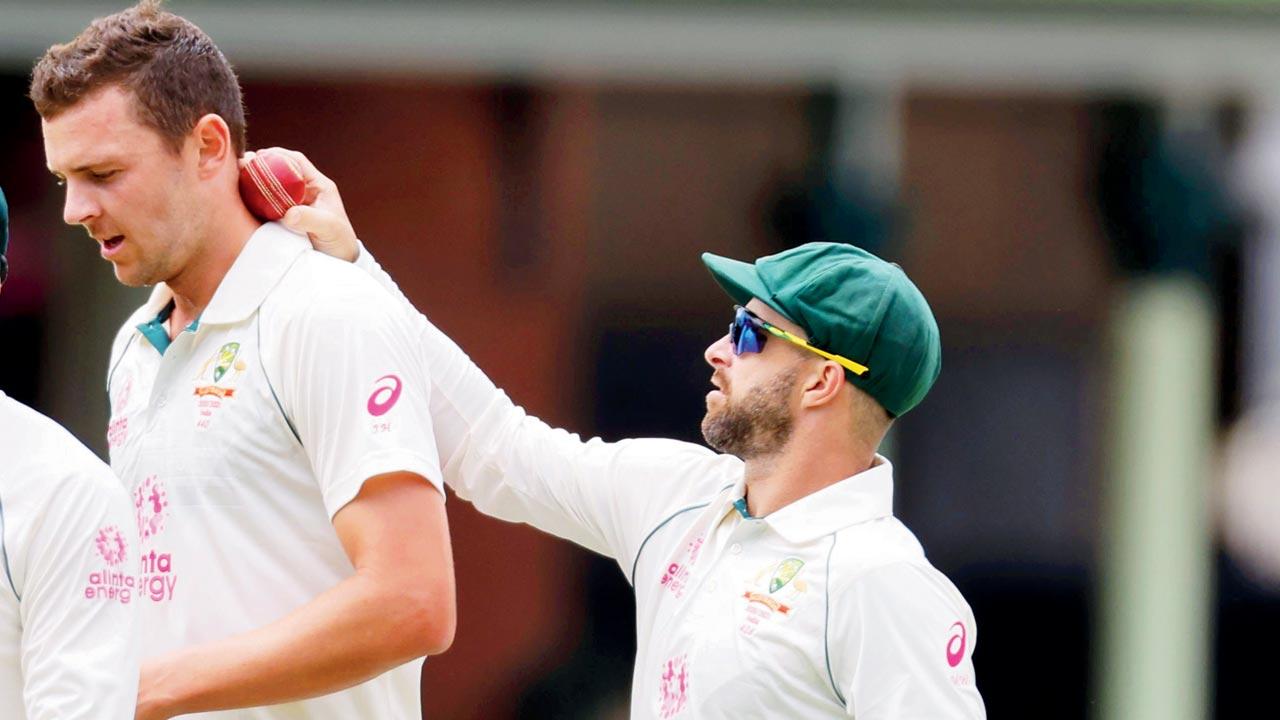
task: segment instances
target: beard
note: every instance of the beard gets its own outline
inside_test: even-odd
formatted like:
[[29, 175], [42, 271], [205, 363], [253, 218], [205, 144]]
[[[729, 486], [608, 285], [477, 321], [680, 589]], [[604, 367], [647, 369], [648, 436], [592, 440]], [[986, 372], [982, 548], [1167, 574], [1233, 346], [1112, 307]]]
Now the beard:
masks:
[[739, 401], [727, 400], [719, 410], [708, 410], [701, 424], [702, 435], [709, 446], [720, 452], [733, 455], [745, 460], [778, 452], [790, 439], [793, 429], [793, 420], [789, 400], [800, 373], [793, 369], [781, 373], [764, 385], [753, 389]]

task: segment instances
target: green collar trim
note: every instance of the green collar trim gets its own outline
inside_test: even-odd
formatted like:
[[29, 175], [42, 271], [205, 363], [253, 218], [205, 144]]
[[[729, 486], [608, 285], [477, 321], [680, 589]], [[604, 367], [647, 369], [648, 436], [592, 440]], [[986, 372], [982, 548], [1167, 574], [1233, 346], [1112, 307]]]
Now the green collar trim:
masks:
[[[175, 308], [175, 302], [171, 299], [152, 320], [140, 324], [136, 327], [141, 333], [163, 357], [171, 343], [170, 337], [164, 326]], [[197, 316], [184, 330], [195, 333], [198, 329], [201, 317]]]

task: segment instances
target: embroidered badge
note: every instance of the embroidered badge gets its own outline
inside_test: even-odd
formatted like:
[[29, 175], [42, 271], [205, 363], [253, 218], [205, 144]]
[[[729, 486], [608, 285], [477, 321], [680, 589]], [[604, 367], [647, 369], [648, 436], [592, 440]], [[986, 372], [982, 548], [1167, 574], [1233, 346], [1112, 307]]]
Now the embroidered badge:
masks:
[[242, 345], [238, 342], [227, 342], [201, 366], [195, 381], [194, 394], [197, 399], [197, 412], [196, 429], [201, 430], [208, 429], [217, 411], [222, 408], [225, 400], [234, 398], [236, 394], [236, 384], [247, 368], [245, 360], [239, 357]]
[[800, 575], [806, 563], [801, 558], [789, 557], [759, 570], [745, 585], [741, 598], [745, 603], [744, 619], [738, 628], [741, 634], [749, 637], [755, 634], [762, 625], [778, 618], [786, 618], [792, 615], [798, 603], [806, 597], [809, 588], [807, 583]]

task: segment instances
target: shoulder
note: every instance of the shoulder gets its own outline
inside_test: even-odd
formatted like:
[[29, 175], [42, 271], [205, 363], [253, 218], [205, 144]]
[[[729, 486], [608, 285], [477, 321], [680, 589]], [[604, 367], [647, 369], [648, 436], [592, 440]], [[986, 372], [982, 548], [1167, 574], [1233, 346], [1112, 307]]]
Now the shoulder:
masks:
[[403, 314], [388, 293], [380, 287], [374, 279], [351, 263], [344, 262], [312, 250], [302, 252], [263, 304], [264, 318], [285, 323], [296, 321], [352, 320], [364, 325], [372, 325], [403, 322]]
[[45, 495], [58, 498], [60, 506], [68, 498], [104, 495], [125, 495], [123, 488], [107, 466], [67, 431], [49, 418], [7, 397], [0, 395], [0, 456], [11, 458], [0, 471], [0, 490]]
[[832, 582], [838, 585], [849, 585], [870, 581], [882, 581], [914, 583], [916, 579], [934, 573], [940, 574], [928, 561], [921, 545], [912, 532], [895, 517], [891, 516], [849, 526], [837, 532], [831, 551]]
[[959, 591], [949, 579], [929, 562], [915, 536], [897, 518], [890, 517], [845, 528], [838, 533], [831, 554], [830, 584], [838, 597], [858, 598], [859, 602], [881, 604], [896, 608], [906, 615], [909, 608], [931, 614], [939, 612], [949, 615], [957, 612], [968, 613], [968, 606]]

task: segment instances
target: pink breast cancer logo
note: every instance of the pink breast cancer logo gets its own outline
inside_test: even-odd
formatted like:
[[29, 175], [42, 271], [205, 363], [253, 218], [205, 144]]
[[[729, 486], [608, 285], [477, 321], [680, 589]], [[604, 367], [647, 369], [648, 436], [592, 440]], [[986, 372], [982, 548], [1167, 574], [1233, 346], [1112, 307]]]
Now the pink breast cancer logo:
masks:
[[946, 646], [946, 656], [949, 666], [953, 668], [958, 666], [963, 659], [966, 648], [966, 630], [963, 623], [958, 621], [952, 625], [950, 629], [952, 633]]
[[135, 509], [139, 535], [141, 539], [145, 540], [156, 535], [163, 529], [168, 512], [169, 500], [163, 483], [153, 475], [145, 478], [143, 482], [136, 487], [134, 493]]
[[375, 383], [375, 388], [367, 403], [367, 409], [370, 415], [377, 417], [384, 415], [392, 409], [399, 399], [402, 389], [402, 383], [398, 375], [390, 374], [378, 379]]
[[665, 719], [673, 717], [684, 710], [688, 700], [689, 680], [687, 665], [687, 655], [683, 654], [669, 660], [664, 664], [660, 686], [660, 717]]
[[117, 526], [111, 525], [100, 529], [95, 538], [95, 547], [97, 551], [109, 566], [118, 566], [127, 559], [127, 541]]

